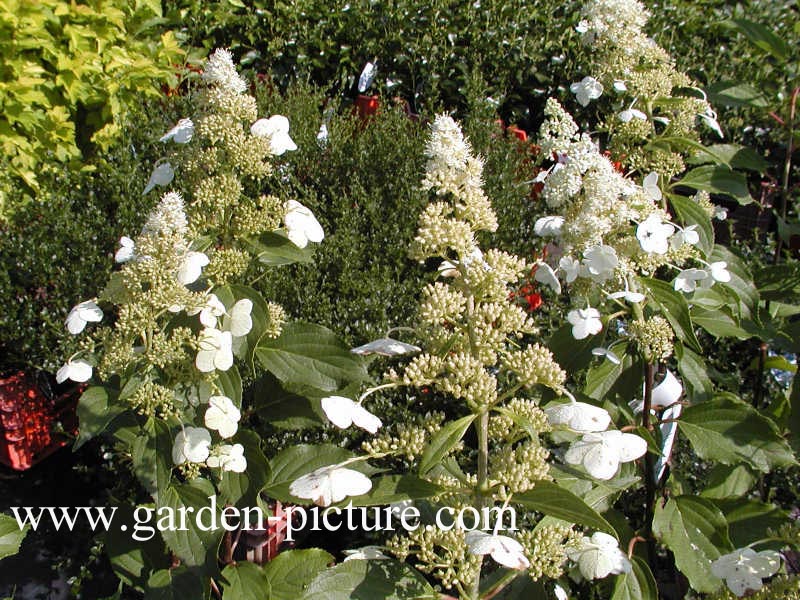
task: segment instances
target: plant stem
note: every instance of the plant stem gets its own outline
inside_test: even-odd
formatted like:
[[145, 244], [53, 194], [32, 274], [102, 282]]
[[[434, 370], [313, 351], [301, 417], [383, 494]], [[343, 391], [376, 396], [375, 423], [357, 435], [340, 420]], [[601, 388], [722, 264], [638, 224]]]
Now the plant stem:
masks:
[[[654, 514], [657, 486], [654, 471], [653, 454], [648, 450], [645, 455], [643, 476], [645, 484], [646, 501], [645, 506], [645, 519], [643, 532], [647, 545], [648, 560], [651, 570], [655, 571], [656, 550], [652, 530], [652, 523]], [[651, 432], [654, 428], [651, 420], [652, 394], [655, 374], [655, 364], [649, 360], [645, 366], [645, 385], [642, 418], [642, 427]]]
[[[781, 211], [781, 219], [785, 221], [790, 197], [789, 182], [791, 171], [794, 135], [794, 125], [795, 121], [797, 100], [800, 93], [800, 87], [796, 87], [793, 91], [790, 102], [790, 110], [788, 123], [787, 127], [788, 131], [788, 137], [783, 171], [781, 185], [781, 196], [782, 200]], [[783, 241], [780, 235], [778, 235], [774, 257], [774, 265], [779, 262]]]

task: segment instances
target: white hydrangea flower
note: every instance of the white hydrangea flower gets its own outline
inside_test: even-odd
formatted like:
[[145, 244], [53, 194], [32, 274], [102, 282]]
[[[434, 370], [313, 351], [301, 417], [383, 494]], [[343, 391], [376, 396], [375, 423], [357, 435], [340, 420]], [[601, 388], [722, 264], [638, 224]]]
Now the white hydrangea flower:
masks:
[[229, 313], [224, 316], [223, 321], [223, 329], [230, 332], [232, 336], [236, 338], [246, 336], [252, 329], [253, 324], [252, 317], [253, 302], [249, 299], [245, 298], [237, 301], [232, 307]]
[[305, 248], [309, 241], [317, 243], [321, 242], [324, 238], [324, 233], [322, 228], [310, 209], [295, 200], [289, 200], [286, 205], [286, 213], [284, 217], [284, 221], [288, 237], [298, 248]]
[[73, 307], [69, 313], [65, 321], [68, 331], [74, 335], [81, 333], [89, 322], [100, 322], [103, 317], [103, 312], [94, 301], [88, 300], [80, 303]]
[[245, 92], [248, 86], [245, 80], [241, 78], [235, 67], [231, 54], [227, 49], [218, 48], [208, 59], [202, 74], [203, 80], [210, 84], [214, 84], [219, 86], [228, 91], [238, 94]]
[[663, 195], [658, 183], [659, 174], [656, 172], [651, 172], [644, 178], [642, 187], [646, 197], [654, 202], [661, 202]]
[[595, 356], [600, 356], [604, 357], [614, 364], [620, 364], [621, 360], [611, 349], [602, 347], [597, 347], [592, 349], [592, 354]]
[[564, 426], [579, 433], [585, 433], [605, 431], [611, 422], [611, 416], [605, 409], [583, 402], [571, 402], [555, 404], [551, 403], [546, 406], [544, 411], [550, 423], [555, 426]]
[[694, 292], [701, 283], [709, 277], [707, 270], [692, 268], [682, 270], [673, 281], [673, 287], [675, 291], [682, 291], [688, 293]]
[[186, 216], [183, 198], [179, 192], [167, 192], [162, 197], [159, 203], [149, 215], [147, 220], [142, 230], [142, 235], [147, 236], [153, 236], [173, 234], [184, 237], [188, 231], [188, 221]]
[[627, 123], [634, 119], [643, 120], [647, 120], [647, 115], [643, 112], [637, 109], [631, 108], [619, 112], [618, 116], [619, 120], [623, 122], [623, 123]]
[[600, 313], [595, 308], [589, 307], [588, 308], [569, 311], [567, 318], [568, 322], [572, 325], [572, 335], [577, 340], [583, 339], [591, 335], [595, 335], [602, 330], [602, 322], [600, 319]]
[[645, 295], [638, 292], [632, 291], [629, 287], [628, 281], [629, 280], [625, 279], [625, 289], [622, 291], [615, 292], [608, 294], [608, 297], [612, 299], [624, 299], [628, 302], [633, 303], [640, 303], [645, 299]]
[[619, 264], [619, 260], [616, 251], [613, 247], [605, 245], [598, 245], [588, 248], [584, 253], [584, 258], [583, 265], [591, 276], [600, 279], [608, 278]]
[[213, 292], [206, 296], [204, 304], [200, 306], [187, 309], [187, 315], [193, 316], [199, 313], [199, 317], [200, 323], [206, 327], [213, 328], [217, 328], [217, 319], [225, 314], [225, 306]]
[[732, 278], [730, 273], [727, 268], [727, 263], [724, 261], [717, 261], [709, 264], [708, 272], [710, 276], [714, 281], [719, 282], [726, 283], [730, 282]]
[[326, 507], [349, 496], [357, 496], [367, 493], [372, 487], [372, 481], [365, 475], [358, 471], [337, 465], [333, 465], [320, 468], [300, 477], [291, 483], [289, 491], [293, 496], [312, 500], [317, 506]]
[[267, 119], [258, 119], [251, 127], [251, 134], [257, 137], [267, 137], [270, 141], [270, 154], [277, 156], [283, 155], [287, 151], [293, 151], [297, 150], [297, 146], [289, 135], [290, 124], [288, 118], [282, 115], [274, 115]]
[[211, 441], [211, 435], [205, 428], [199, 427], [185, 426], [176, 436], [172, 450], [172, 457], [175, 465], [179, 465], [186, 462], [195, 463], [204, 463], [209, 456]]
[[715, 205], [714, 208], [714, 213], [713, 217], [718, 220], [723, 221], [727, 219], [728, 213], [727, 208]]
[[537, 265], [534, 277], [535, 281], [539, 282], [549, 287], [554, 290], [556, 294], [561, 294], [561, 284], [552, 268], [547, 264], [543, 262], [538, 262]]
[[153, 170], [143, 193], [145, 195], [157, 186], [163, 187], [168, 185], [173, 181], [175, 173], [169, 162], [162, 162], [156, 166]]
[[119, 245], [120, 247], [115, 254], [115, 263], [124, 263], [132, 260], [135, 256], [135, 242], [130, 238], [126, 236], [122, 236], [119, 241]]
[[195, 362], [197, 369], [202, 372], [211, 372], [215, 370], [226, 371], [233, 365], [232, 336], [231, 332], [223, 332], [215, 328], [211, 328], [205, 327], [201, 333], [199, 339], [199, 350]]
[[711, 570], [713, 575], [724, 580], [731, 592], [740, 597], [744, 596], [748, 591], [754, 592], [760, 590], [763, 586], [763, 579], [774, 575], [781, 566], [781, 559], [780, 554], [774, 551], [768, 550], [757, 552], [750, 547], [738, 549], [731, 553], [722, 556], [711, 563]]
[[176, 143], [183, 144], [187, 143], [192, 139], [194, 132], [194, 125], [191, 119], [183, 118], [178, 123], [158, 140], [162, 142], [166, 142], [172, 140]]
[[669, 238], [675, 233], [675, 227], [671, 224], [663, 222], [660, 216], [656, 214], [651, 214], [642, 222], [637, 226], [636, 233], [636, 237], [644, 251], [651, 254], [657, 254], [661, 255], [666, 254], [669, 249]]
[[620, 549], [617, 540], [611, 535], [601, 532], [596, 532], [590, 537], [584, 536], [576, 548], [568, 548], [567, 553], [568, 558], [577, 564], [581, 574], [586, 580], [602, 579], [611, 574], [629, 573], [632, 567], [628, 558]]
[[608, 480], [614, 477], [618, 470], [621, 463], [633, 461], [644, 455], [647, 450], [647, 444], [645, 440], [637, 435], [626, 433], [616, 430], [584, 434], [582, 439], [572, 442], [563, 459], [570, 465], [582, 465], [591, 476], [600, 480]]
[[343, 561], [344, 562], [351, 560], [382, 560], [390, 558], [382, 552], [382, 547], [373, 545], [369, 545], [356, 549], [343, 550], [345, 557]]
[[321, 399], [321, 405], [323, 410], [330, 421], [335, 425], [341, 429], [345, 429], [354, 424], [370, 433], [375, 434], [382, 425], [381, 420], [358, 403], [349, 398], [338, 396], [329, 396]]
[[571, 92], [575, 94], [578, 102], [581, 106], [587, 106], [591, 101], [600, 97], [603, 91], [603, 86], [598, 80], [590, 76], [585, 77], [579, 82], [571, 84], [570, 88]]
[[218, 395], [212, 396], [208, 399], [208, 405], [204, 417], [204, 423], [208, 429], [217, 431], [222, 438], [230, 438], [238, 431], [238, 424], [241, 418], [241, 413], [231, 399], [226, 396]]
[[565, 280], [568, 284], [574, 282], [579, 275], [581, 266], [580, 261], [568, 256], [564, 256], [559, 261], [559, 267], [565, 272]]
[[244, 455], [244, 447], [239, 443], [231, 445], [221, 445], [215, 448], [211, 451], [206, 463], [210, 468], [220, 468], [224, 471], [239, 473], [243, 473], [247, 467], [246, 457]]
[[614, 90], [618, 93], [622, 93], [626, 91], [627, 91], [627, 86], [625, 82], [621, 80], [615, 80], [612, 86]]
[[91, 378], [93, 369], [91, 364], [86, 361], [81, 359], [70, 360], [57, 371], [56, 378], [57, 383], [62, 383], [68, 379], [72, 381], [82, 383], [87, 381]]
[[529, 567], [530, 563], [524, 552], [523, 546], [516, 540], [510, 537], [501, 535], [494, 535], [478, 530], [472, 530], [465, 533], [465, 539], [469, 552], [474, 555], [484, 555], [488, 554], [499, 564], [511, 569], [521, 570]]
[[390, 338], [381, 338], [365, 344], [351, 349], [352, 353], [363, 356], [374, 354], [385, 356], [398, 356], [417, 352], [421, 352], [421, 348], [415, 345], [409, 344]]
[[670, 246], [674, 249], [680, 248], [683, 244], [696, 245], [700, 239], [697, 225], [690, 225], [684, 228], [679, 228], [670, 240]]
[[534, 225], [534, 233], [538, 236], [543, 237], [560, 235], [565, 219], [561, 216], [546, 216], [538, 219], [537, 220]]
[[183, 285], [188, 285], [194, 283], [201, 276], [203, 267], [208, 265], [210, 261], [207, 255], [201, 252], [189, 251], [185, 255], [178, 269], [177, 276], [177, 280]]
[[715, 111], [709, 106], [704, 113], [698, 114], [698, 117], [713, 131], [718, 135], [720, 139], [724, 139], [724, 134], [721, 128], [717, 119], [717, 115]]

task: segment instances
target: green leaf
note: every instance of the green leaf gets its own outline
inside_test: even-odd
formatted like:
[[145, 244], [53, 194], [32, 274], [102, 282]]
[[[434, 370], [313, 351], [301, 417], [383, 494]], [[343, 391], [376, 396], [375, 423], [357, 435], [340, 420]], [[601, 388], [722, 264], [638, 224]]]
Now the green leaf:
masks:
[[681, 293], [675, 291], [669, 283], [649, 278], [641, 278], [641, 282], [650, 292], [652, 298], [672, 327], [678, 339], [695, 351], [701, 352], [700, 344], [695, 335], [687, 301]]
[[794, 263], [761, 266], [754, 274], [755, 283], [761, 298], [765, 300], [796, 302], [800, 301], [800, 263]]
[[139, 481], [152, 497], [157, 501], [161, 492], [168, 486], [171, 476], [171, 454], [173, 441], [166, 423], [157, 419], [149, 418], [134, 441], [131, 450], [131, 455], [134, 471]]
[[566, 371], [571, 373], [586, 368], [593, 358], [592, 349], [602, 345], [602, 333], [595, 336], [590, 336], [581, 340], [576, 340], [572, 334], [572, 325], [566, 324], [555, 331], [548, 340], [547, 346], [551, 351], [557, 363]]
[[324, 391], [335, 391], [354, 381], [364, 381], [369, 378], [363, 362], [350, 352], [349, 348], [343, 344], [333, 332], [322, 326], [303, 323], [289, 323], [278, 338], [262, 340], [256, 350], [256, 354], [263, 366], [283, 382], [303, 385]]
[[513, 501], [535, 511], [570, 522], [601, 530], [617, 537], [616, 531], [606, 520], [579, 497], [555, 483], [547, 481], [538, 481], [533, 489], [514, 496]]
[[79, 400], [77, 408], [77, 414], [80, 425], [80, 431], [72, 450], [77, 450], [88, 441], [105, 430], [111, 421], [126, 410], [121, 406], [109, 403], [108, 391], [103, 387], [96, 386], [91, 386], [84, 391]]
[[723, 515], [718, 508], [709, 501], [698, 497], [688, 496], [678, 496], [668, 500], [665, 505], [661, 502], [657, 503], [653, 523], [653, 532], [674, 554], [677, 568], [686, 576], [695, 591], [708, 593], [716, 591], [722, 582], [711, 573], [711, 562], [732, 549], [727, 530], [727, 524]]
[[748, 190], [746, 177], [740, 173], [721, 166], [701, 166], [687, 172], [681, 180], [671, 184], [672, 188], [683, 186], [706, 191], [713, 194], [721, 194], [729, 196], [735, 199], [742, 205], [750, 204], [752, 200]]
[[[243, 561], [228, 566], [223, 570], [222, 575], [226, 582], [223, 592], [222, 600], [264, 600], [272, 597], [270, 583], [264, 571], [254, 563]], [[288, 598], [292, 596], [284, 596]]]
[[242, 408], [242, 383], [240, 375], [236, 366], [234, 365], [226, 371], [216, 371], [217, 381], [221, 390], [222, 395], [229, 397], [238, 408]]
[[300, 445], [288, 447], [280, 452], [270, 461], [271, 475], [269, 481], [264, 487], [263, 491], [271, 497], [283, 501], [291, 501], [305, 504], [306, 500], [295, 498], [289, 493], [289, 488], [292, 482], [301, 476], [323, 467], [338, 464], [353, 457], [352, 453], [336, 446], [327, 444], [325, 445]]
[[787, 466], [795, 464], [791, 449], [780, 436], [774, 423], [747, 404], [729, 395], [720, 395], [712, 400], [686, 408], [679, 421], [679, 427], [689, 440], [698, 456], [703, 459], [716, 460], [724, 464], [733, 465], [744, 462], [759, 471], [766, 472], [777, 466]]
[[[219, 572], [217, 564], [217, 551], [224, 532], [219, 515], [221, 506], [217, 505], [214, 511], [209, 498], [217, 498], [213, 487], [207, 480], [197, 478], [188, 483], [168, 486], [163, 492], [158, 503], [158, 509], [167, 508], [174, 521], [170, 527], [160, 527], [161, 534], [168, 546], [188, 567], [202, 567], [206, 575], [215, 575]], [[214, 519], [218, 526], [217, 530], [204, 530], [214, 524]], [[181, 517], [183, 512], [187, 513], [184, 523]], [[159, 516], [159, 525], [164, 517]]]
[[[621, 359], [619, 363], [615, 363], [609, 360], [603, 360], [598, 364], [590, 368], [587, 372], [584, 393], [591, 398], [600, 401], [604, 400], [620, 383], [626, 383], [622, 378], [623, 374], [630, 371], [635, 364], [638, 366], [638, 361], [635, 363], [631, 355], [626, 353]], [[641, 371], [637, 369], [637, 380], [640, 381], [638, 376]]]
[[787, 512], [774, 505], [739, 497], [738, 498], [718, 499], [712, 501], [725, 516], [728, 523], [731, 541], [736, 548], [744, 547], [765, 537], [768, 529], [776, 530], [782, 525], [787, 523], [789, 519]]
[[757, 480], [756, 474], [745, 464], [732, 465], [716, 464], [711, 470], [706, 479], [706, 483], [700, 493], [703, 497], [711, 499], [719, 499], [731, 497], [743, 497], [753, 488]]
[[[278, 600], [300, 598], [310, 583], [334, 561], [334, 556], [321, 549], [313, 548], [300, 550], [290, 550], [280, 553], [264, 566], [264, 572], [271, 588], [271, 593], [268, 597], [269, 600]], [[263, 595], [260, 600], [264, 600]]]
[[305, 593], [300, 600], [353, 600], [435, 600], [440, 597], [420, 574], [409, 566], [394, 560], [369, 561], [365, 560], [352, 560], [340, 564], [319, 574], [308, 587]]
[[259, 262], [267, 265], [276, 266], [298, 263], [312, 263], [315, 250], [315, 245], [310, 245], [305, 248], [299, 248], [281, 232], [265, 232], [258, 237], [248, 238], [246, 241], [251, 251]]
[[324, 423], [311, 401], [307, 397], [295, 394], [283, 388], [275, 376], [270, 373], [266, 373], [253, 384], [251, 390], [254, 401], [255, 409], [260, 419], [279, 429], [301, 429], [318, 427]]
[[357, 507], [366, 506], [384, 505], [408, 499], [424, 499], [441, 494], [444, 490], [441, 486], [415, 476], [409, 475], [390, 475], [377, 478], [373, 480], [373, 488], [366, 494], [352, 498], [352, 504]]
[[727, 308], [715, 310], [708, 310], [696, 308], [692, 312], [692, 318], [694, 323], [701, 327], [711, 335], [717, 338], [734, 338], [742, 340], [750, 339], [754, 334], [740, 327], [736, 319], [728, 313]]
[[247, 469], [242, 473], [237, 473], [230, 471], [223, 471], [219, 486], [220, 494], [226, 501], [239, 507], [244, 508], [255, 505], [260, 491], [270, 478], [270, 469], [269, 464], [261, 449], [261, 439], [255, 432], [240, 429], [234, 438], [227, 443], [240, 443], [244, 448], [244, 455], [247, 461]]
[[26, 524], [20, 529], [19, 525], [16, 518], [0, 513], [0, 559], [16, 554], [31, 525]]
[[785, 40], [762, 24], [745, 19], [738, 18], [725, 23], [734, 27], [740, 31], [756, 46], [779, 60], [785, 60], [792, 55], [792, 48]]
[[792, 387], [789, 396], [790, 412], [788, 420], [789, 438], [792, 446], [796, 451], [800, 452], [800, 377], [795, 376], [793, 380]]
[[706, 146], [701, 143], [689, 138], [672, 136], [660, 137], [646, 146], [645, 150], [651, 147], [664, 148], [668, 150], [674, 149], [679, 152], [689, 149], [698, 153], [695, 156], [701, 157], [702, 162], [711, 162], [715, 164], [722, 165], [730, 169], [731, 165], [729, 161], [729, 157], [725, 154], [716, 152], [714, 146]]
[[[769, 166], [768, 161], [751, 148], [737, 144], [716, 144], [705, 149], [712, 152], [717, 156], [721, 157], [732, 169], [748, 170], [763, 174]], [[708, 154], [705, 152], [690, 157], [687, 162], [694, 165], [699, 164], [703, 164], [709, 162]]]
[[461, 440], [469, 427], [475, 419], [477, 415], [472, 414], [448, 423], [433, 435], [429, 444], [426, 448], [420, 461], [419, 471], [420, 475], [424, 475], [440, 462], [445, 455]]
[[731, 282], [716, 284], [733, 291], [735, 297], [738, 301], [742, 317], [748, 317], [756, 312], [759, 301], [759, 293], [753, 282], [753, 277], [744, 260], [725, 246], [715, 245], [708, 262], [725, 262], [731, 275]]
[[631, 572], [622, 574], [616, 579], [611, 600], [654, 600], [658, 598], [658, 588], [654, 577], [647, 563], [638, 556], [634, 556], [631, 561], [632, 568]]
[[[152, 527], [153, 523], [137, 522], [136, 517], [142, 517], [141, 512], [135, 514], [134, 510], [154, 510], [153, 506], [141, 505], [137, 507], [129, 506], [115, 506], [113, 526], [101, 535], [106, 554], [117, 577], [128, 585], [144, 589], [152, 571], [169, 568], [169, 559], [161, 537], [155, 531], [151, 532], [145, 527]], [[134, 539], [134, 535], [140, 539]], [[151, 539], [145, 539], [151, 535]]]
[[696, 230], [699, 236], [699, 241], [697, 245], [706, 259], [714, 247], [714, 233], [710, 218], [703, 208], [696, 202], [689, 198], [682, 196], [669, 193], [668, 197], [671, 205], [681, 223], [684, 227], [692, 225], [697, 225]]
[[752, 85], [735, 81], [721, 81], [710, 85], [707, 89], [709, 101], [713, 104], [718, 106], [737, 107], [752, 107], [763, 108], [769, 106], [769, 101], [762, 91]]
[[702, 357], [681, 344], [675, 344], [675, 351], [678, 370], [686, 386], [687, 395], [693, 404], [706, 401], [713, 395], [713, 385], [708, 376], [705, 362]]
[[176, 568], [160, 570], [152, 574], [148, 581], [144, 600], [186, 600], [190, 598], [206, 598], [204, 585], [196, 571], [182, 565]]

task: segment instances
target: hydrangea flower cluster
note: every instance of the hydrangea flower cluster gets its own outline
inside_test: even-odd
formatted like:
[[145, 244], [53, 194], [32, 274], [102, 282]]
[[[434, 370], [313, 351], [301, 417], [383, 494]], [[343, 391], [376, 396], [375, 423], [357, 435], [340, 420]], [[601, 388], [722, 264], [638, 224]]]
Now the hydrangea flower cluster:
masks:
[[[688, 138], [697, 142], [696, 126], [700, 121], [722, 138], [722, 132], [704, 92], [695, 86], [690, 78], [675, 69], [674, 62], [666, 51], [643, 32], [650, 14], [639, 0], [591, 0], [583, 6], [583, 18], [576, 29], [592, 51], [591, 75], [572, 86], [578, 102], [584, 106], [607, 91], [613, 94], [614, 111], [600, 127], [610, 133], [609, 148], [612, 155], [625, 158], [626, 164], [642, 173], [657, 172], [667, 179], [683, 171], [685, 166], [681, 152], [666, 145], [647, 144], [657, 135], [666, 138]], [[680, 97], [673, 90], [680, 89], [689, 90]]]
[[[456, 490], [446, 496], [449, 506], [487, 507], [513, 500], [513, 496], [534, 488], [538, 481], [549, 480], [548, 452], [537, 435], [550, 430], [545, 415], [537, 404], [539, 385], [563, 394], [566, 375], [548, 350], [539, 344], [520, 345], [522, 334], [537, 332], [523, 308], [508, 300], [511, 288], [531, 267], [522, 259], [497, 249], [481, 251], [478, 238], [481, 231], [494, 231], [498, 225], [495, 214], [483, 190], [481, 159], [473, 154], [471, 145], [451, 116], [438, 115], [433, 123], [426, 148], [427, 164], [422, 188], [433, 191], [435, 198], [420, 215], [418, 232], [410, 253], [419, 261], [439, 259], [438, 280], [425, 286], [418, 314], [418, 332], [423, 350], [408, 363], [401, 374], [389, 373], [390, 382], [420, 388], [428, 387], [461, 401], [466, 412], [473, 415], [478, 439], [477, 461], [462, 457], [457, 444], [451, 449], [464, 472], [463, 480], [431, 474], [431, 478]], [[511, 569], [532, 569], [531, 574], [553, 574], [565, 556], [566, 532], [562, 532], [546, 551], [531, 552], [511, 534], [426, 529], [390, 540], [389, 547], [401, 560], [411, 555], [421, 570], [438, 578], [445, 587], [471, 591], [479, 576], [483, 556]], [[519, 426], [522, 421], [536, 429], [535, 435]]]
[[118, 401], [122, 408], [132, 410], [146, 418], [166, 421], [169, 427], [178, 429], [172, 448], [172, 462], [188, 476], [197, 475], [201, 466], [239, 473], [247, 467], [243, 444], [227, 442], [236, 435], [241, 417], [241, 392], [234, 360], [253, 349], [247, 337], [278, 336], [286, 316], [279, 305], [265, 302], [254, 290], [239, 285], [252, 262], [251, 238], [285, 226], [287, 241], [300, 247], [323, 240], [323, 231], [309, 209], [292, 201], [285, 203], [262, 193], [275, 156], [296, 148], [288, 133], [288, 120], [280, 115], [258, 120], [256, 103], [226, 50], [216, 50], [207, 61], [195, 99], [200, 112], [191, 119], [183, 118], [160, 139], [171, 151], [158, 162], [143, 192], [178, 182], [183, 191], [166, 191], [148, 216], [138, 236], [122, 238], [114, 260], [121, 266], [97, 299], [79, 303], [67, 317], [67, 329], [75, 335], [84, 333], [79, 352], [59, 371], [59, 380], [89, 381], [94, 377], [97, 384], [119, 386]]

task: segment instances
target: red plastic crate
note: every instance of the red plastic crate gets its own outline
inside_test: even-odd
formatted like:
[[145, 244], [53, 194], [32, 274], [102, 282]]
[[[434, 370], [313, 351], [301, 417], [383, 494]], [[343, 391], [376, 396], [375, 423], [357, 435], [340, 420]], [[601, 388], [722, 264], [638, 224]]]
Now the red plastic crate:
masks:
[[61, 431], [73, 434], [77, 433], [77, 423], [76, 410], [78, 394], [71, 392], [54, 399], [45, 394], [32, 376], [22, 371], [0, 380], [0, 462], [18, 471], [25, 471], [58, 449], [70, 443], [70, 436], [56, 430], [55, 425], [61, 422]]

